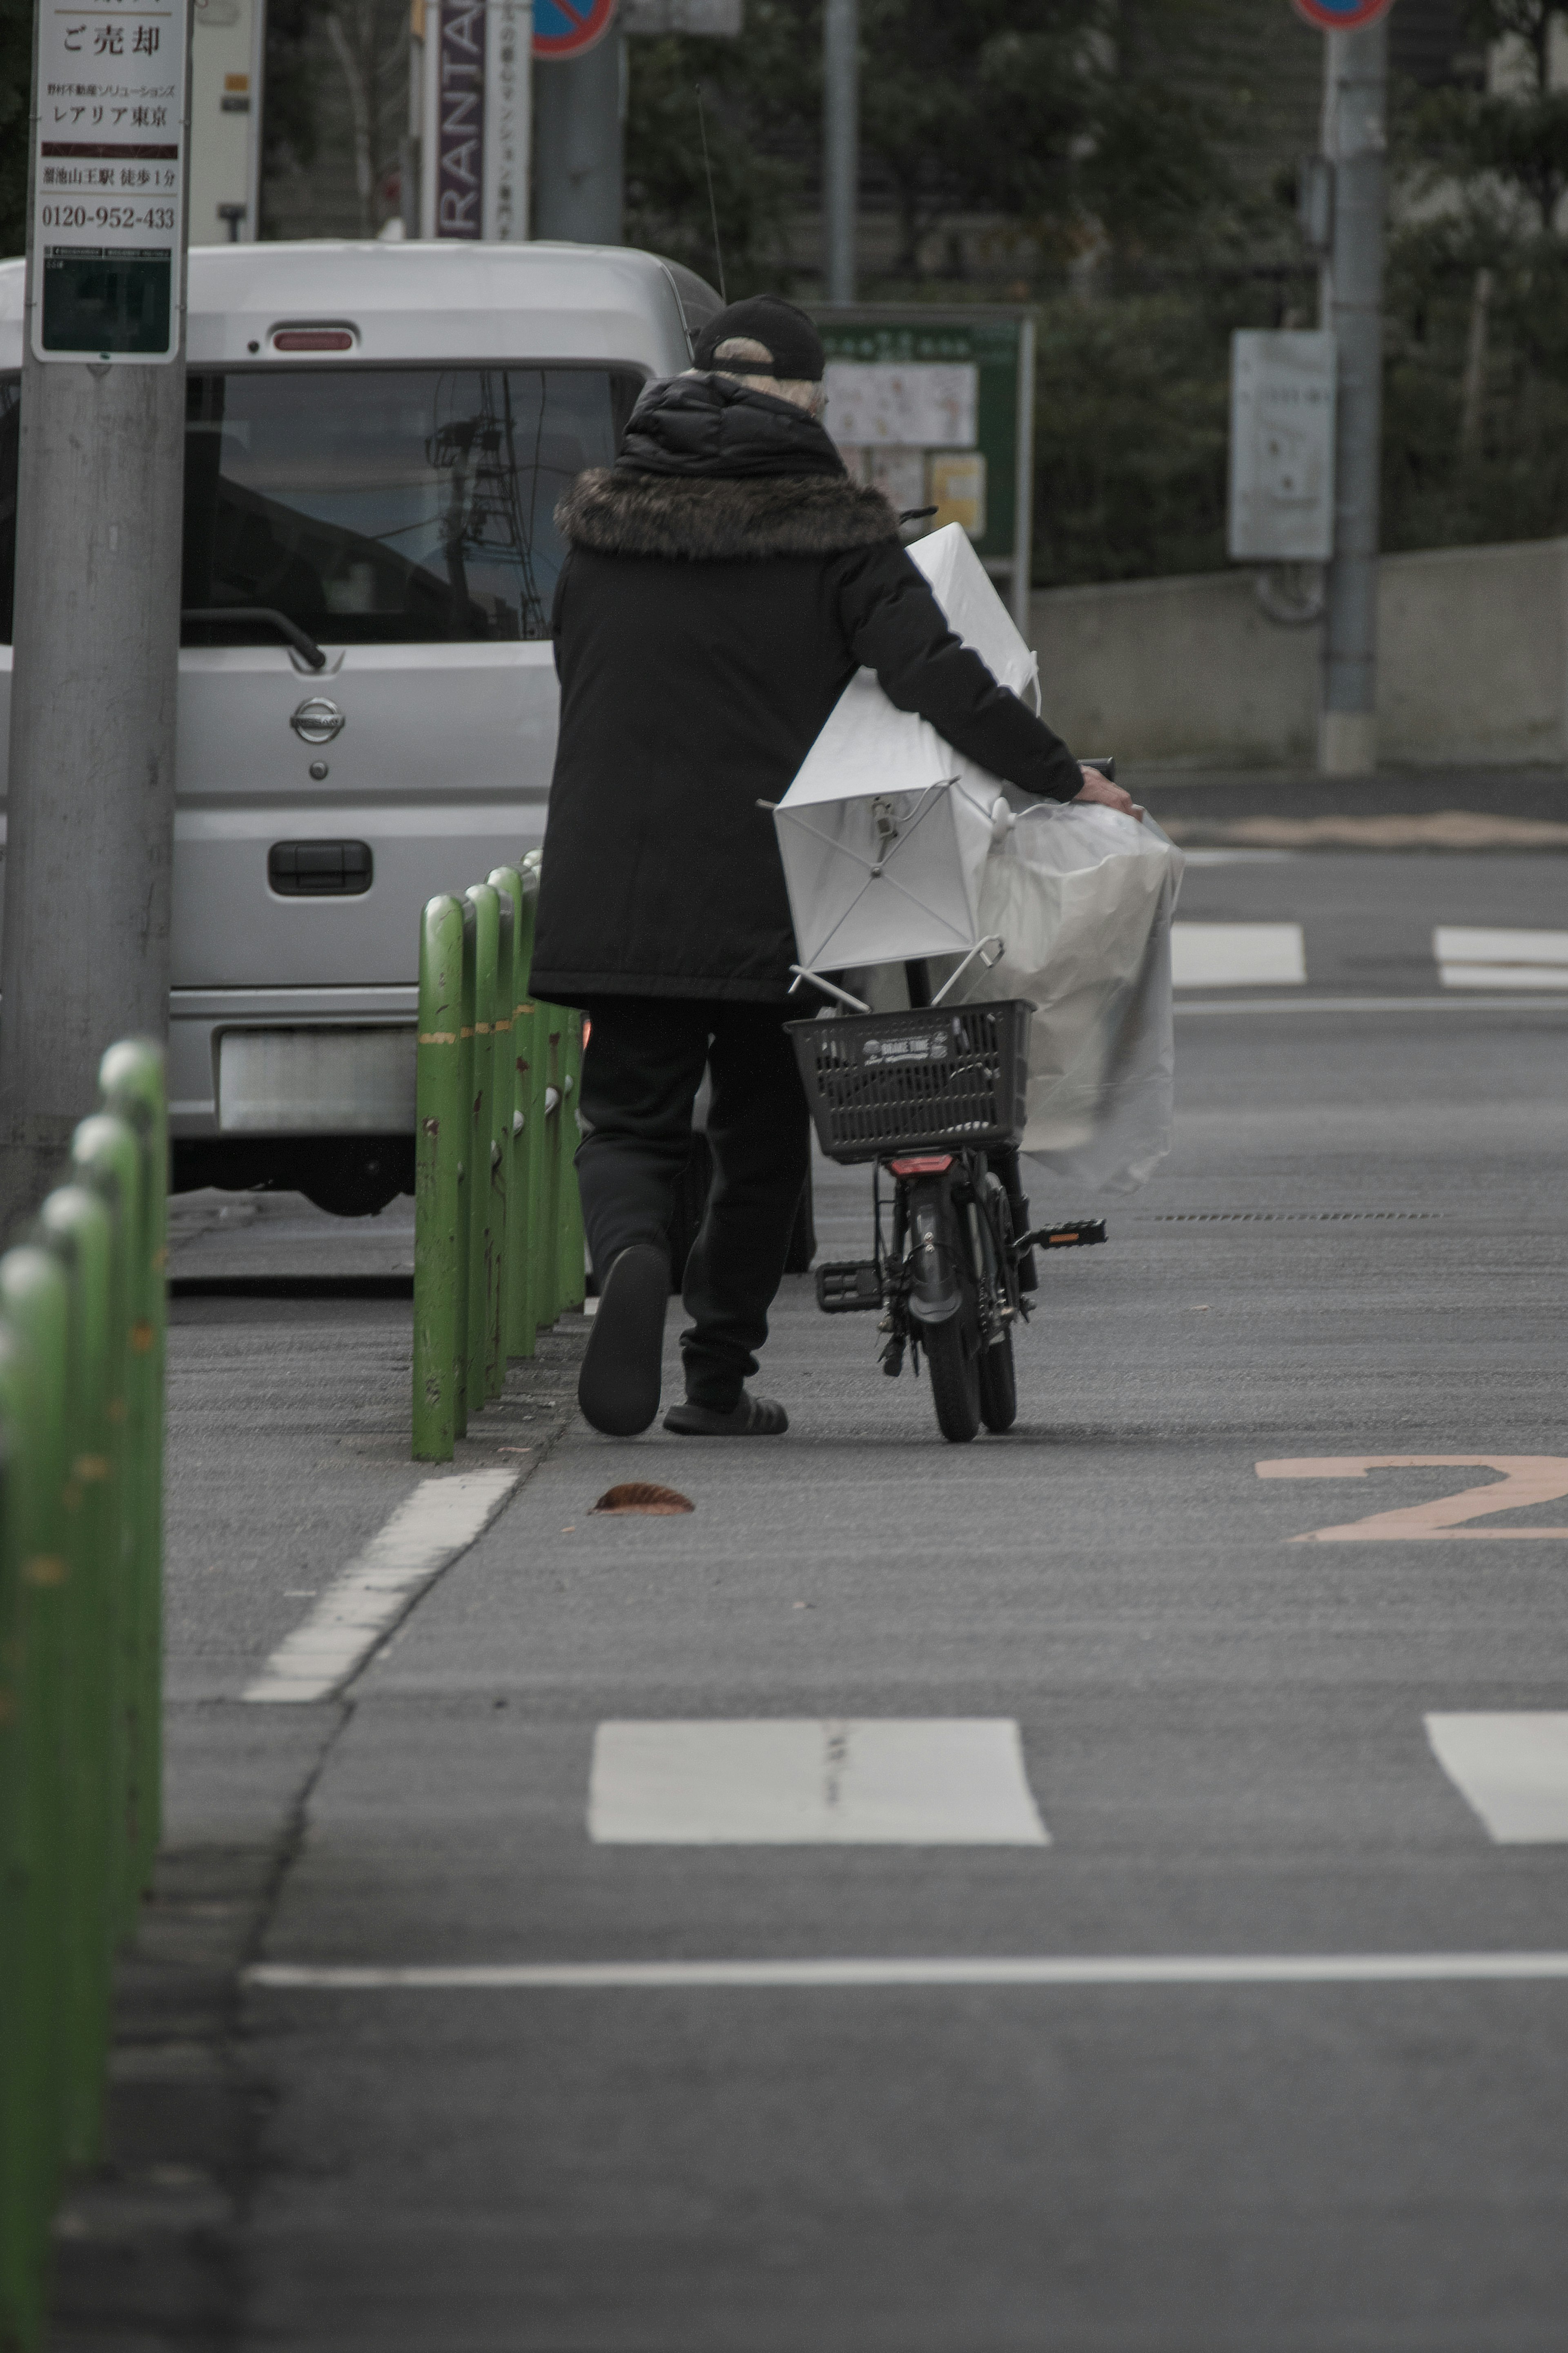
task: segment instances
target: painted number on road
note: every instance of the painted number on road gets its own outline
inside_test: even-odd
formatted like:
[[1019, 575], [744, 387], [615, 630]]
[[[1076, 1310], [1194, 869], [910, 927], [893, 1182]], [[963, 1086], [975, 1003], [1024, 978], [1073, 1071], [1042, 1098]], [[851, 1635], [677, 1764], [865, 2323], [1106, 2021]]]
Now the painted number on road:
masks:
[[1411, 1541], [1449, 1538], [1507, 1539], [1568, 1538], [1568, 1526], [1474, 1526], [1468, 1524], [1500, 1512], [1555, 1502], [1568, 1494], [1568, 1456], [1409, 1456], [1292, 1458], [1256, 1462], [1257, 1475], [1269, 1479], [1363, 1479], [1369, 1471], [1418, 1469], [1487, 1469], [1501, 1474], [1498, 1480], [1422, 1503], [1380, 1513], [1354, 1521], [1306, 1532], [1289, 1540], [1294, 1542]]

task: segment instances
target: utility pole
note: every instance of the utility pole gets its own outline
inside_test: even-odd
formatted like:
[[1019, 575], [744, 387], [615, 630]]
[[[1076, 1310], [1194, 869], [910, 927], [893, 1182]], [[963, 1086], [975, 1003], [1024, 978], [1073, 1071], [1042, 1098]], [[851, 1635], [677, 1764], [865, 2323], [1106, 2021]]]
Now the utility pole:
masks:
[[99, 1058], [121, 1036], [166, 1038], [183, 509], [189, 14], [185, 0], [127, 0], [110, 15], [37, 0], [20, 451], [3, 950], [0, 962], [0, 1221], [9, 1227], [59, 1174], [72, 1127], [93, 1106]]
[[1376, 643], [1380, 506], [1383, 285], [1385, 214], [1385, 111], [1387, 72], [1387, 18], [1385, 14], [1356, 29], [1326, 33], [1322, 149], [1333, 167], [1333, 240], [1321, 269], [1321, 326], [1337, 338], [1338, 363], [1334, 554], [1328, 567], [1319, 766], [1323, 774], [1366, 775], [1376, 767]]
[[533, 233], [536, 237], [614, 245], [623, 242], [623, 156], [626, 77], [626, 37], [616, 26], [578, 55], [556, 60], [535, 55], [535, 203]]
[[858, 0], [824, 0], [824, 143], [823, 188], [827, 301], [836, 304], [850, 304], [856, 300], [859, 124]]

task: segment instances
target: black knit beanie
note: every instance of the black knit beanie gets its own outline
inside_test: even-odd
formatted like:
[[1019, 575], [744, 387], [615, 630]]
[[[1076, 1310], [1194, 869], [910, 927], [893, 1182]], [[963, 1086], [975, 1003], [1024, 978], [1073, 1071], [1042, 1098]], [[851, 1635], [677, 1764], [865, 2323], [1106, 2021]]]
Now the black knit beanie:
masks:
[[[780, 380], [821, 381], [826, 356], [814, 324], [805, 311], [779, 296], [761, 295], [729, 305], [702, 329], [696, 341], [693, 356], [697, 368], [741, 375], [769, 375]], [[772, 356], [769, 362], [718, 360], [714, 355], [719, 345], [731, 339], [747, 339], [761, 344]]]

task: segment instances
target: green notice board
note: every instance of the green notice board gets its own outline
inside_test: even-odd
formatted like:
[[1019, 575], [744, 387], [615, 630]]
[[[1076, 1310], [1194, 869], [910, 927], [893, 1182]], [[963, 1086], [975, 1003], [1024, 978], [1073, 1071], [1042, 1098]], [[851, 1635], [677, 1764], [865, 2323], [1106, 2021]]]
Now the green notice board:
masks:
[[965, 527], [989, 571], [1010, 583], [1015, 617], [1026, 626], [1032, 510], [1034, 332], [1032, 314], [1021, 309], [973, 306], [953, 311], [869, 305], [817, 310], [815, 315], [828, 357], [826, 427], [858, 478], [879, 482], [900, 510], [935, 505], [938, 513], [910, 530], [910, 537], [955, 520]]

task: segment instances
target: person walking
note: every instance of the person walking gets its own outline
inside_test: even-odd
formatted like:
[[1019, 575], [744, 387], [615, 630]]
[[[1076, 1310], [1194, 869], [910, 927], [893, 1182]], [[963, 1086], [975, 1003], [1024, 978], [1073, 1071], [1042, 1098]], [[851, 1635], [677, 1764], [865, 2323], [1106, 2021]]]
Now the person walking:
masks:
[[599, 1304], [578, 1381], [581, 1410], [597, 1430], [624, 1437], [647, 1429], [658, 1411], [674, 1202], [689, 1152], [694, 1099], [708, 1071], [713, 1182], [685, 1271], [684, 1397], [664, 1418], [668, 1430], [695, 1436], [778, 1435], [788, 1427], [784, 1406], [749, 1393], [809, 1166], [808, 1114], [785, 1022], [803, 1014], [788, 997], [796, 948], [769, 802], [780, 800], [858, 668], [871, 667], [895, 706], [921, 714], [955, 748], [1002, 779], [1038, 797], [1131, 806], [1128, 795], [1090, 771], [956, 638], [900, 537], [899, 517], [880, 491], [852, 480], [821, 421], [825, 351], [809, 317], [784, 299], [763, 295], [727, 306], [698, 336], [691, 372], [647, 385], [630, 417], [614, 468], [580, 474], [556, 512], [567, 546], [551, 621], [561, 690], [560, 730], [543, 848], [531, 990], [590, 1017], [578, 1103], [583, 1139], [575, 1159]]

